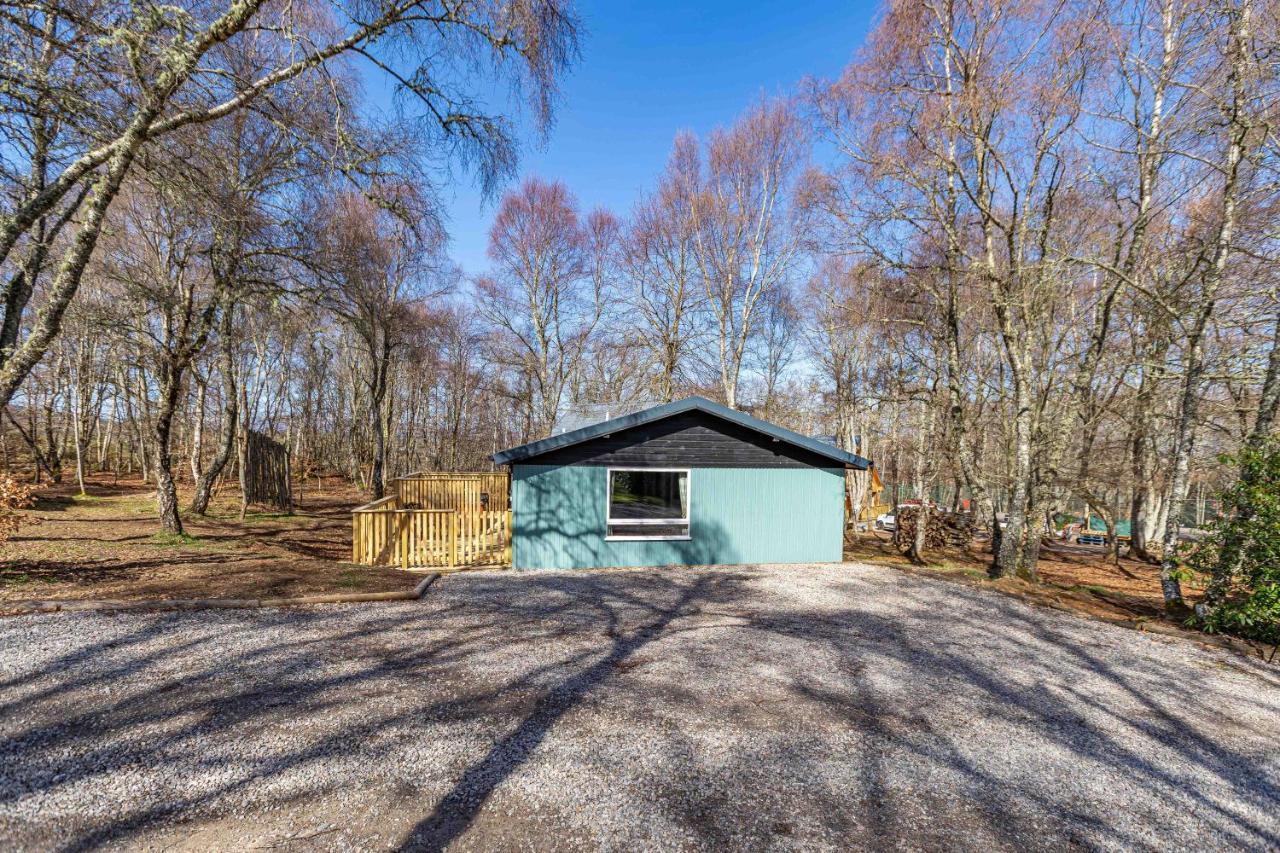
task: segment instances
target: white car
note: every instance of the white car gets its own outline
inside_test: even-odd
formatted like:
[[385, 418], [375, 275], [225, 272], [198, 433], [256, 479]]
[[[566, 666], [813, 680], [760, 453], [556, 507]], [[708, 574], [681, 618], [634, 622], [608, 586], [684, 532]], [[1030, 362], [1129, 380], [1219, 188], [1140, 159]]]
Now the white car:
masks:
[[896, 514], [892, 512], [879, 515], [875, 520], [874, 525], [876, 530], [894, 531], [896, 528]]

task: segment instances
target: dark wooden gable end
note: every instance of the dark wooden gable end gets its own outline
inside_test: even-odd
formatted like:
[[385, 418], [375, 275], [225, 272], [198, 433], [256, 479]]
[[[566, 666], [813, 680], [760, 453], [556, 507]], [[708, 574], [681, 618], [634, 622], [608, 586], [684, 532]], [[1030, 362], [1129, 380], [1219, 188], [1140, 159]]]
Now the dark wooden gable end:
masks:
[[790, 443], [695, 409], [560, 448], [554, 449], [519, 460], [518, 464], [545, 465], [579, 465], [621, 467], [771, 467], [775, 468], [840, 467], [838, 462]]

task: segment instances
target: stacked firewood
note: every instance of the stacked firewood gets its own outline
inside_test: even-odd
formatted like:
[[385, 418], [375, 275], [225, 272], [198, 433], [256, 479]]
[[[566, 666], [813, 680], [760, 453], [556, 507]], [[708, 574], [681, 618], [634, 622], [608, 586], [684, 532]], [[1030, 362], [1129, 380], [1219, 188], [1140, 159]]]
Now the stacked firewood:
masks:
[[[915, 540], [917, 526], [921, 511], [920, 506], [899, 506], [896, 512], [896, 524], [894, 534], [894, 545], [901, 550], [906, 550]], [[927, 550], [941, 548], [954, 538], [953, 531], [942, 513], [935, 508], [931, 508], [927, 514], [928, 518], [925, 534], [924, 548]]]

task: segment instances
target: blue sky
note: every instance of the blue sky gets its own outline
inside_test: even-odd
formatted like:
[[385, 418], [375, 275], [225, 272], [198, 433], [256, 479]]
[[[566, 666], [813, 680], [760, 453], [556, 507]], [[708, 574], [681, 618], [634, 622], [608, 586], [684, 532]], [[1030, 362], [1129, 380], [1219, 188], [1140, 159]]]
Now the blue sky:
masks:
[[[759, 96], [789, 93], [805, 75], [831, 77], [847, 64], [867, 33], [878, 5], [870, 0], [847, 2], [724, 2], [683, 3], [666, 0], [646, 2], [583, 0], [580, 9], [585, 22], [581, 58], [565, 80], [554, 127], [544, 141], [525, 137], [519, 175], [563, 180], [587, 209], [600, 205], [626, 216], [638, 194], [650, 188], [664, 166], [676, 131], [689, 128], [700, 135], [730, 122]], [[469, 177], [458, 172], [454, 185], [444, 188], [452, 253], [468, 275], [485, 270], [487, 233], [498, 199], [484, 201]]]

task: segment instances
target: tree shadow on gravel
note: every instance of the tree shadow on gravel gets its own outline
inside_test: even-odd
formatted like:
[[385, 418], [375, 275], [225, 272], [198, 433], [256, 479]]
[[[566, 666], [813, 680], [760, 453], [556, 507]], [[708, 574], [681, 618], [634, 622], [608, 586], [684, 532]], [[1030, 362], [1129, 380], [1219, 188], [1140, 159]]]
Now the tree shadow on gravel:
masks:
[[[576, 585], [575, 595], [594, 613], [593, 629], [602, 630], [609, 643], [603, 654], [585, 667], [569, 673], [546, 689], [533, 707], [511, 733], [494, 744], [483, 758], [469, 766], [432, 812], [407, 832], [401, 850], [442, 850], [465, 833], [495, 789], [526, 763], [557, 722], [596, 688], [609, 679], [639, 650], [662, 635], [676, 618], [698, 612], [706, 604], [731, 602], [741, 597], [741, 588], [747, 577], [726, 569], [693, 576], [688, 584], [678, 586], [671, 598], [671, 590], [655, 590], [659, 595], [628, 594], [614, 579], [623, 576], [578, 575], [588, 581]], [[698, 551], [692, 558], [709, 561], [710, 555], [724, 553], [728, 533], [717, 523], [703, 522], [693, 545]], [[622, 618], [625, 611], [641, 616], [638, 624], [628, 626]]]
[[[444, 798], [434, 820], [422, 822], [434, 833], [455, 836], [464, 830], [489, 793], [525, 759], [555, 721], [610, 672], [613, 666], [661, 632], [663, 625], [697, 603], [732, 598], [741, 580], [731, 572], [714, 572], [681, 581], [654, 576], [635, 595], [613, 582], [570, 584], [567, 590], [552, 575], [530, 581], [532, 598], [504, 603], [502, 612], [475, 611], [466, 627], [410, 646], [391, 648], [375, 640], [383, 632], [414, 632], [431, 625], [419, 607], [399, 607], [347, 627], [337, 609], [257, 612], [232, 629], [236, 634], [272, 633], [279, 624], [304, 628], [294, 640], [257, 644], [231, 658], [201, 659], [200, 652], [226, 638], [224, 624], [244, 617], [213, 611], [145, 616], [143, 625], [103, 643], [89, 643], [44, 661], [38, 669], [0, 683], [0, 814], [22, 797], [49, 793], [133, 767], [180, 763], [183, 774], [222, 767], [216, 758], [190, 754], [196, 745], [233, 732], [278, 723], [283, 715], [304, 724], [308, 715], [396, 691], [377, 686], [390, 679], [431, 682], [511, 642], [511, 626], [530, 623], [529, 640], [562, 633], [609, 637], [610, 650], [601, 655], [596, 643], [565, 657], [526, 669], [510, 680], [387, 714], [362, 713], [359, 720], [294, 751], [254, 758], [252, 770], [212, 788], [132, 811], [124, 807], [59, 845], [65, 850], [85, 850], [127, 841], [175, 819], [195, 817], [207, 806], [332, 755], [336, 750], [355, 748], [371, 763], [395, 744], [378, 742], [381, 733], [413, 725], [414, 720], [465, 720], [510, 709], [512, 697], [544, 696], [517, 736], [500, 744]], [[337, 648], [356, 669], [320, 676], [315, 653]], [[349, 784], [345, 780], [315, 785], [312, 793], [321, 794]], [[129, 732], [163, 730], [143, 743], [128, 740]], [[501, 765], [501, 772], [488, 786], [477, 780]], [[78, 694], [96, 697], [87, 707], [71, 698]], [[103, 701], [102, 690], [122, 686]]]
[[574, 708], [588, 693], [608, 679], [639, 650], [662, 634], [672, 620], [688, 614], [703, 603], [720, 599], [714, 593], [738, 580], [732, 576], [706, 575], [685, 588], [672, 603], [655, 609], [652, 617], [636, 628], [624, 629], [610, 607], [601, 607], [601, 614], [610, 642], [608, 651], [591, 665], [567, 676], [545, 691], [532, 713], [525, 717], [511, 733], [494, 744], [483, 758], [469, 766], [452, 788], [437, 804], [433, 812], [410, 830], [401, 846], [402, 850], [436, 850], [445, 848], [465, 832], [496, 788], [524, 764], [560, 719]]
[[[296, 802], [335, 797], [376, 782], [382, 763], [405, 760], [406, 739], [469, 736], [419, 758], [425, 799], [401, 793], [396, 837], [403, 850], [479, 844], [471, 831], [498, 791], [546, 750], [564, 750], [566, 738], [625, 738], [626, 719], [667, 721], [650, 765], [632, 766], [609, 748], [578, 757], [605, 781], [622, 769], [650, 780], [637, 805], [648, 821], [679, 829], [674, 845], [711, 847], [813, 846], [835, 838], [848, 845], [1046, 847], [1067, 844], [1143, 847], [1174, 843], [1270, 848], [1280, 845], [1276, 827], [1257, 817], [1280, 800], [1264, 761], [1234, 747], [1227, 728], [1249, 743], [1268, 738], [1221, 704], [1222, 684], [1206, 685], [1210, 653], [1175, 671], [1128, 632], [1026, 607], [991, 593], [894, 573], [833, 567], [815, 599], [790, 586], [779, 571], [740, 569], [470, 575], [444, 581], [422, 604], [289, 610], [41, 617], [0, 622], [0, 824], [5, 845], [81, 850], [144, 843], [176, 825], [237, 813], [249, 825], [255, 814]], [[979, 754], [984, 737], [1031, 738], [1085, 773], [1105, 766], [1151, 798], [1167, 800], [1212, 831], [1202, 839], [1178, 838], [1079, 795], [1070, 776], [1026, 784], [995, 755]], [[1246, 666], [1253, 694], [1238, 697], [1238, 709], [1280, 707], [1280, 680], [1261, 667]], [[738, 746], [727, 754], [713, 753], [682, 723], [706, 727], [708, 702], [725, 703], [714, 720]], [[1121, 667], [1103, 645], [1113, 639], [1129, 652]], [[96, 803], [77, 817], [58, 796]]]
[[[999, 772], [1001, 760], [985, 766], [975, 758], [966, 725], [948, 717], [958, 694], [969, 694], [986, 722], [995, 721], [1013, 731], [1023, 729], [1070, 757], [1073, 768], [1100, 764], [1122, 779], [1177, 804], [1203, 826], [1210, 826], [1231, 847], [1273, 849], [1280, 845], [1280, 787], [1257, 754], [1241, 754], [1222, 741], [1229, 729], [1244, 730], [1258, 743], [1274, 742], [1280, 725], [1263, 732], [1231, 719], [1232, 706], [1222, 707], [1220, 694], [1206, 694], [1188, 660], [1180, 670], [1134, 653], [1122, 670], [1095, 651], [1099, 630], [1127, 640], [1126, 631], [1076, 617], [1051, 614], [985, 592], [915, 580], [914, 588], [939, 593], [932, 602], [919, 601], [907, 618], [887, 619], [863, 609], [840, 610], [817, 619], [793, 612], [754, 620], [748, 630], [792, 632], [800, 621], [810, 642], [829, 645], [833, 658], [850, 666], [848, 674], [825, 688], [802, 676], [793, 686], [797, 698], [843, 717], [851, 727], [871, 735], [871, 747], [860, 753], [872, 837], [899, 838], [915, 833], [915, 844], [956, 846], [954, 821], [985, 815], [986, 836], [1022, 846], [1058, 841], [1095, 846], [1102, 840], [1125, 847], [1146, 847], [1163, 829], [1121, 813], [1117, 791], [1095, 790], [1077, 806], [1078, 779], [1064, 774], [1047, 791], [1013, 785]], [[972, 793], [961, 809], [925, 787], [896, 793], [883, 787], [893, 761], [907, 753], [929, 767], [954, 772]], [[1233, 696], [1239, 708], [1255, 703], [1265, 714], [1280, 711], [1280, 676], [1261, 665], [1250, 663], [1247, 675], [1263, 693]], [[887, 692], [870, 678], [887, 670], [903, 673], [921, 689]], [[974, 639], [974, 645], [959, 645], [922, 629], [945, 613], [949, 628]], [[1196, 785], [1169, 764], [1171, 759], [1189, 762], [1210, 784]], [[917, 818], [922, 808], [937, 820], [939, 809], [951, 812], [940, 826], [929, 827]], [[1099, 800], [1117, 805], [1117, 812], [1098, 808]], [[1204, 721], [1221, 722], [1223, 730], [1206, 726]], [[1046, 837], [1046, 822], [1056, 830]]]

